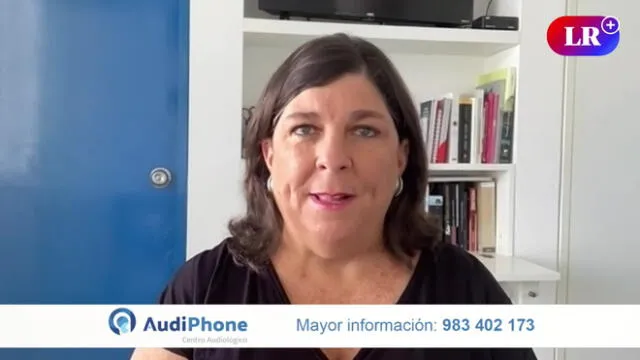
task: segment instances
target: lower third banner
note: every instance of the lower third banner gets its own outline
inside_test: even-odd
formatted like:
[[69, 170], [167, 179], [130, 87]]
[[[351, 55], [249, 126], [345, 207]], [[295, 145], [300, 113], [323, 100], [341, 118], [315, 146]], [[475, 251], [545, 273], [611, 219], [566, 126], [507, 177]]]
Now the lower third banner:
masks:
[[638, 327], [640, 320], [640, 305], [454, 305], [331, 306], [257, 305], [86, 305], [0, 305], [0, 347], [87, 348], [182, 347], [186, 348], [253, 347], [302, 347], [306, 348], [331, 347], [393, 347], [416, 348], [443, 347], [545, 347], [549, 348], [594, 347], [640, 347]]

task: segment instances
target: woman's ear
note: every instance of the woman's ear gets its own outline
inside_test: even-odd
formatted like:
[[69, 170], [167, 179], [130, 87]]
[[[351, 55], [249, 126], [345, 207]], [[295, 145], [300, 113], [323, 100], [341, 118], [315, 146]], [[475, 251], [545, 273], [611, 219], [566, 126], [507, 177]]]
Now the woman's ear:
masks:
[[398, 150], [398, 166], [399, 174], [403, 174], [406, 168], [408, 160], [409, 152], [409, 141], [406, 139], [400, 142]]
[[268, 169], [271, 171], [273, 158], [273, 148], [271, 139], [266, 139], [261, 142], [261, 150], [263, 158]]

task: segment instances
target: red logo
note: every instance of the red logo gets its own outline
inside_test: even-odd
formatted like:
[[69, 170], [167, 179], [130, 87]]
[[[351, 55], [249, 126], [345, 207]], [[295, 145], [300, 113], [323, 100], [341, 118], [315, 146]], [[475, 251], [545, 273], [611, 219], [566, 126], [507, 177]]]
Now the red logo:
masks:
[[564, 16], [556, 19], [550, 24], [547, 33], [547, 41], [551, 49], [559, 55], [568, 56], [598, 56], [607, 55], [617, 48], [620, 40], [620, 22], [616, 17], [610, 16]]

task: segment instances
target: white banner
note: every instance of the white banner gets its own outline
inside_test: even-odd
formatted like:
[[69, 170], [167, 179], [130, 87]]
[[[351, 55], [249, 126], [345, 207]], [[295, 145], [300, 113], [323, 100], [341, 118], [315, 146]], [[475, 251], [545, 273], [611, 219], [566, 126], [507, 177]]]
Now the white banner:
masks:
[[52, 348], [95, 347], [99, 348], [120, 347], [210, 347], [303, 347], [307, 348], [330, 347], [549, 347], [555, 348], [586, 347], [640, 347], [640, 305], [550, 305], [474, 306], [415, 305], [371, 306], [216, 305], [209, 306], [157, 305], [108, 306], [103, 305], [0, 305], [0, 347], [37, 347]]

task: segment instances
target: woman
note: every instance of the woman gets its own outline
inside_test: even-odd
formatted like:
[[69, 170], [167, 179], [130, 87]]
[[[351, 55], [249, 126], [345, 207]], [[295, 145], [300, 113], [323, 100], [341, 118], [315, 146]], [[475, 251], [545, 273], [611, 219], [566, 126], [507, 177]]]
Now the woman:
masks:
[[[160, 296], [162, 304], [509, 304], [509, 298], [482, 264], [463, 250], [440, 242], [440, 226], [426, 215], [424, 202], [427, 183], [427, 163], [417, 110], [405, 85], [389, 60], [377, 47], [363, 40], [339, 34], [312, 40], [293, 52], [274, 73], [257, 105], [246, 132], [246, 174], [244, 182], [247, 205], [247, 215], [229, 224], [231, 236], [212, 249], [201, 253], [187, 262]], [[530, 360], [536, 358], [530, 349], [230, 349], [138, 349], [133, 359], [262, 360], [290, 359], [305, 360], [443, 359], [450, 360]]]

